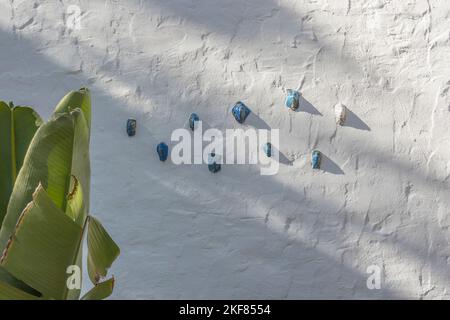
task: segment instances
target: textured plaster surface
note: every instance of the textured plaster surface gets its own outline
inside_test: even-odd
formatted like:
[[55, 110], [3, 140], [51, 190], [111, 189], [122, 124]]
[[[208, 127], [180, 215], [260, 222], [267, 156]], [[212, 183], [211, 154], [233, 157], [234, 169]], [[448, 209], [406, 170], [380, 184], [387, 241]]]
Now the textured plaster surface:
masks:
[[[0, 0], [0, 98], [34, 106], [45, 119], [66, 91], [87, 85], [93, 94], [92, 171], [92, 214], [99, 217], [123, 250], [112, 271], [117, 280], [113, 298], [256, 298], [267, 299], [324, 298], [450, 298], [449, 195], [450, 155], [450, 1], [442, 0], [246, 0], [82, 1]], [[261, 176], [256, 165], [223, 166], [221, 173], [212, 176], [205, 165], [176, 165], [159, 162], [155, 148], [160, 141], [170, 142], [171, 131], [185, 126], [189, 114], [196, 111], [209, 127], [224, 129], [239, 127], [229, 112], [236, 100], [243, 100], [254, 112], [253, 119], [244, 127], [280, 128], [281, 165], [277, 176]], [[284, 90], [300, 86], [303, 98], [299, 112], [290, 112], [283, 106]], [[366, 285], [368, 266], [377, 265], [383, 270], [381, 290], [369, 290]], [[344, 127], [336, 127], [333, 106], [341, 101], [350, 111]], [[311, 170], [309, 160], [313, 148], [324, 152], [323, 171]], [[128, 138], [124, 126], [129, 116], [138, 119], [137, 137]], [[80, 29], [70, 28], [73, 15], [68, 6], [75, 5], [81, 9]]]

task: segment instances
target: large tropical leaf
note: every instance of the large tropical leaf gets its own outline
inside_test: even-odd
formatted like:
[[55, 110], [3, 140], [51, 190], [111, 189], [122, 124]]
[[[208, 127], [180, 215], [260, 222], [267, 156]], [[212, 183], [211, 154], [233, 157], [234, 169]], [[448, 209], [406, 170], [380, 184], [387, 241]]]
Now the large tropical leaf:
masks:
[[[65, 212], [73, 210], [68, 204], [68, 195], [72, 193], [72, 176], [76, 176], [85, 198], [89, 200], [90, 178], [89, 149], [89, 131], [83, 114], [78, 108], [69, 113], [59, 114], [38, 129], [31, 143], [13, 189], [7, 211], [0, 233], [0, 248], [5, 248], [7, 242], [14, 230], [17, 221], [22, 211], [32, 199], [32, 193], [41, 182], [49, 196], [58, 208]], [[89, 202], [85, 201], [82, 212], [75, 214], [79, 217], [75, 222], [81, 227], [85, 224]], [[81, 267], [81, 246], [78, 255], [77, 264]], [[0, 279], [14, 285], [4, 277], [0, 277]], [[78, 298], [76, 295], [69, 298]]]
[[[107, 275], [108, 269], [119, 254], [119, 249], [97, 219], [88, 217], [90, 185], [89, 147], [91, 114], [89, 90], [83, 88], [78, 91], [74, 91], [65, 96], [55, 109], [54, 115], [49, 122], [39, 128], [29, 146], [24, 160], [13, 162], [22, 167], [17, 176], [11, 175], [15, 181], [2, 226], [0, 230], [0, 299], [33, 299], [37, 298], [66, 299], [78, 299], [81, 291], [77, 288], [69, 290], [67, 286], [68, 274], [68, 267], [76, 265], [81, 269], [83, 232], [88, 227], [88, 270], [95, 287], [85, 295], [82, 299], [103, 299], [111, 294], [114, 283], [113, 278], [103, 282], [98, 281]], [[0, 134], [11, 132], [14, 122], [6, 130], [4, 126], [0, 127]], [[8, 111], [3, 104], [1, 111]], [[16, 150], [5, 146], [4, 150]], [[19, 155], [27, 151], [19, 150]]]
[[[16, 278], [26, 283], [43, 295], [44, 299], [74, 299], [79, 297], [79, 289], [68, 289], [66, 284], [68, 277], [66, 272], [69, 266], [78, 265], [84, 230], [72, 218], [57, 207], [40, 184], [33, 195], [33, 201], [28, 204], [22, 213], [8, 242], [6, 249], [0, 258], [0, 265]], [[90, 217], [85, 221], [88, 225], [88, 243], [89, 253], [88, 258], [89, 274], [95, 274], [95, 286], [82, 299], [87, 300], [105, 299], [113, 292], [114, 278], [99, 283], [100, 278], [106, 276], [107, 271], [119, 254], [120, 250], [97, 219]], [[6, 284], [7, 291], [4, 295], [0, 295], [0, 299], [31, 298], [35, 299], [39, 298], [21, 291]], [[76, 194], [80, 190], [73, 190]]]
[[65, 299], [68, 293], [67, 283], [67, 268], [74, 265], [82, 240], [83, 229], [78, 225], [57, 206], [45, 191], [40, 184], [34, 193], [32, 200], [23, 211], [17, 223], [5, 249], [0, 259], [1, 266], [18, 279], [26, 283], [41, 293], [44, 298]]
[[[0, 244], [4, 247], [23, 209], [31, 200], [34, 191], [40, 182], [57, 207], [66, 212], [67, 206], [67, 196], [70, 192], [72, 176], [76, 176], [82, 188], [86, 199], [89, 197], [90, 169], [89, 170], [88, 139], [87, 129], [83, 115], [78, 109], [69, 113], [59, 115], [40, 127], [31, 143], [22, 168], [19, 174], [11, 196], [8, 208], [0, 234]], [[88, 204], [85, 202], [85, 210], [88, 210]]]
[[120, 253], [120, 249], [119, 248], [106, 231], [98, 220], [91, 216], [89, 218], [87, 242], [88, 246], [88, 273], [91, 280], [96, 286], [101, 279], [107, 275], [107, 271]]
[[19, 171], [22, 166], [25, 155], [29, 145], [38, 127], [43, 123], [38, 114], [31, 107], [23, 107], [19, 106], [15, 107], [12, 104], [8, 105], [0, 100], [0, 227], [6, 213], [7, 207], [12, 190]]

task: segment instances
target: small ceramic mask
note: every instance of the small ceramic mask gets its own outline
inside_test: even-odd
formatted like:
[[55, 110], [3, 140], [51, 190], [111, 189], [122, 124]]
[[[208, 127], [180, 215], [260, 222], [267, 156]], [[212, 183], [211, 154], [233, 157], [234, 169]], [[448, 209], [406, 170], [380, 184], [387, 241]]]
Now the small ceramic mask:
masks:
[[160, 161], [164, 162], [165, 161], [167, 160], [169, 151], [168, 145], [163, 142], [161, 142], [157, 147], [157, 151]]
[[216, 173], [221, 170], [221, 166], [219, 162], [218, 164], [218, 155], [217, 157], [215, 153], [210, 153], [208, 157], [208, 168], [210, 172], [215, 173]]
[[249, 108], [243, 103], [240, 101], [235, 104], [235, 105], [232, 109], [232, 113], [237, 122], [241, 123], [241, 124], [245, 122], [246, 119], [251, 112]]
[[285, 102], [286, 107], [290, 108], [291, 110], [295, 111], [299, 108], [300, 102], [300, 94], [297, 90], [289, 89], [287, 90], [287, 94]]
[[341, 104], [343, 103], [339, 103], [335, 105], [335, 113], [336, 123], [341, 126], [344, 125], [346, 118], [347, 111], [345, 105]]
[[127, 122], [127, 128], [126, 126], [128, 136], [132, 137], [133, 136], [136, 134], [136, 130], [137, 122], [135, 119], [128, 119]]
[[321, 163], [321, 155], [320, 151], [316, 150], [315, 149], [312, 153], [311, 160], [311, 164], [313, 169], [320, 169]]
[[196, 122], [197, 122], [201, 119], [199, 117], [196, 113], [192, 113], [190, 116], [189, 121], [189, 126], [192, 131], [194, 131], [197, 125]]
[[270, 142], [267, 143], [263, 145], [263, 150], [267, 157], [271, 157], [272, 155], [272, 146]]

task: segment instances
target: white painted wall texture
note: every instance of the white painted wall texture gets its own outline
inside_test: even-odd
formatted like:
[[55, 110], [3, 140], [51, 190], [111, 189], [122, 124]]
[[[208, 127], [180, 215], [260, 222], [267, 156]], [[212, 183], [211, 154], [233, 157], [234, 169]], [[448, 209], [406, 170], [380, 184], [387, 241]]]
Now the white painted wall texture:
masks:
[[[92, 214], [99, 216], [123, 251], [112, 271], [116, 278], [115, 298], [263, 298], [286, 299], [305, 298], [450, 298], [449, 195], [450, 155], [450, 0], [182, 0], [138, 1], [112, 0], [100, 1], [0, 0], [0, 98], [34, 106], [45, 119], [66, 91], [87, 85], [93, 92], [92, 181]], [[230, 114], [231, 106], [241, 99], [255, 112], [245, 128], [279, 128], [282, 157], [278, 175], [261, 176], [257, 165], [225, 165], [216, 176], [208, 172], [206, 165], [177, 165], [160, 162], [154, 149], [161, 140], [169, 143], [172, 130], [185, 126], [190, 112], [197, 112], [208, 127], [223, 129], [239, 127]], [[299, 112], [291, 112], [283, 106], [283, 89], [300, 87], [304, 98]], [[368, 290], [366, 269], [374, 264], [382, 270], [381, 290]], [[335, 125], [333, 106], [340, 101], [351, 111], [344, 127]], [[325, 155], [322, 171], [310, 169], [310, 151], [317, 148]], [[128, 117], [136, 117], [138, 124], [137, 136], [129, 139], [124, 128]], [[76, 19], [72, 4], [80, 8], [80, 21]]]

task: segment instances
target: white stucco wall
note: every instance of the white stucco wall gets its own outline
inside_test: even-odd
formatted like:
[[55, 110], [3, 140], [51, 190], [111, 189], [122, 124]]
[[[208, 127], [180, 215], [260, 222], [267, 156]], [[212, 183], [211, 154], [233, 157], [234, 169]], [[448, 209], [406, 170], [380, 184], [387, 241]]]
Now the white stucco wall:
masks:
[[[450, 0], [166, 0], [154, 1], [114, 0], [100, 1], [0, 0], [0, 99], [33, 105], [45, 119], [66, 91], [86, 85], [93, 91], [92, 169], [92, 214], [99, 217], [123, 250], [112, 270], [117, 282], [113, 298], [289, 298], [450, 298], [449, 242], [450, 106]], [[254, 112], [253, 119], [246, 127], [279, 128], [282, 157], [279, 174], [261, 177], [258, 166], [224, 166], [219, 174], [210, 174], [205, 165], [177, 166], [159, 161], [154, 149], [161, 140], [169, 143], [172, 130], [185, 126], [188, 115], [196, 111], [209, 127], [224, 129], [238, 127], [229, 111], [236, 100], [243, 100]], [[284, 89], [300, 86], [305, 100], [296, 114], [283, 107]], [[379, 265], [383, 275], [381, 290], [369, 290], [366, 285], [368, 266]], [[340, 101], [352, 111], [344, 128], [335, 126], [333, 106]], [[309, 166], [310, 151], [316, 147], [325, 154], [324, 170], [314, 171]], [[80, 30], [71, 30], [70, 4], [81, 8]], [[129, 139], [124, 128], [128, 117], [138, 118], [138, 136]]]

